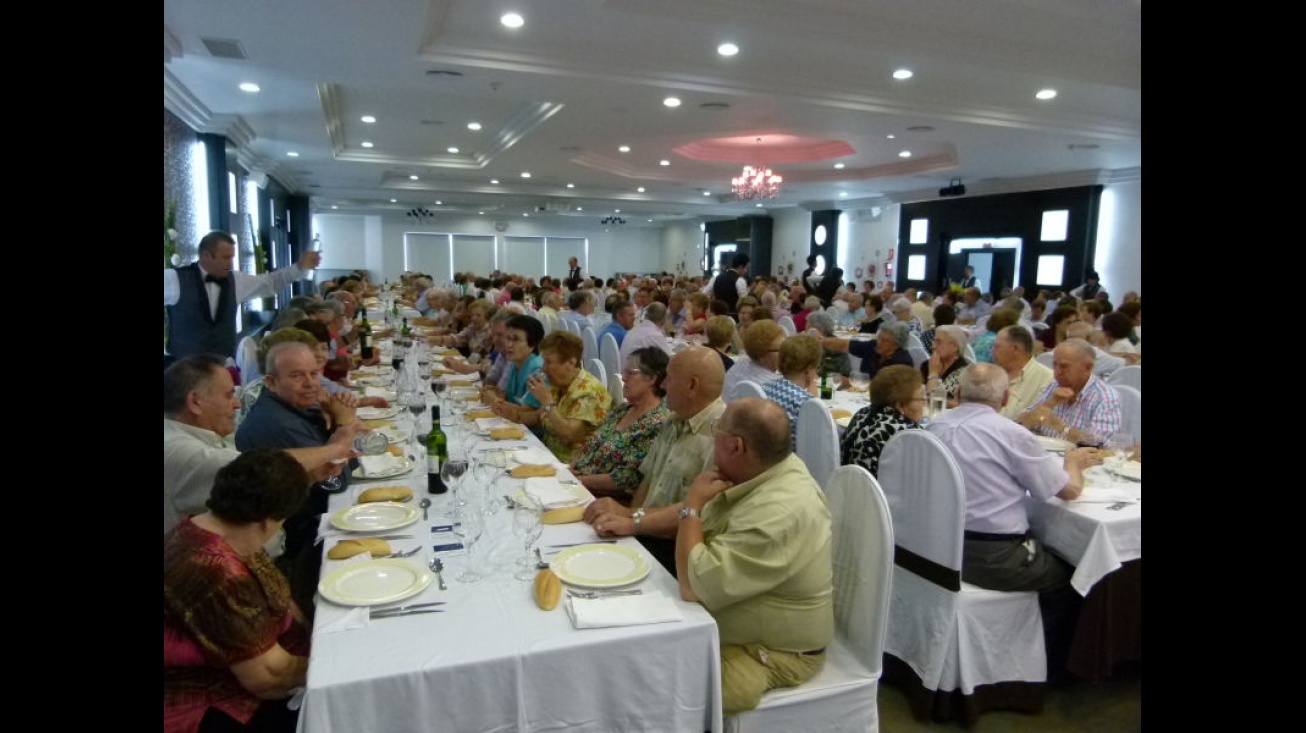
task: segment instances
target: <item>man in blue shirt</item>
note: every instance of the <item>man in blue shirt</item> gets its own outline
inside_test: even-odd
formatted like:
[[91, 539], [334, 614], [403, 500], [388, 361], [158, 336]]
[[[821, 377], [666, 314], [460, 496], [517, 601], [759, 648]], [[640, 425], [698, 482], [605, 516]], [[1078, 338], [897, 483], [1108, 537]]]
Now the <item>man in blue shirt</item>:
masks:
[[627, 301], [620, 301], [612, 312], [612, 320], [598, 333], [598, 341], [602, 342], [604, 334], [612, 333], [619, 347], [621, 346], [628, 330], [634, 327], [636, 312], [635, 304]]

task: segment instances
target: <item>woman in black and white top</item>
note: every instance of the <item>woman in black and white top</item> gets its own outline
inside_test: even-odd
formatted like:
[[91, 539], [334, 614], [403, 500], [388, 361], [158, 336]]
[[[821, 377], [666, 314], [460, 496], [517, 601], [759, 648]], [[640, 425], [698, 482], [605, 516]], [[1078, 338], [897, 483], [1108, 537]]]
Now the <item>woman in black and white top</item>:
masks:
[[911, 366], [893, 365], [879, 370], [870, 385], [870, 405], [854, 415], [841, 441], [841, 465], [861, 465], [873, 475], [877, 474], [880, 455], [890, 438], [901, 430], [919, 429], [926, 403], [925, 388], [920, 372]]

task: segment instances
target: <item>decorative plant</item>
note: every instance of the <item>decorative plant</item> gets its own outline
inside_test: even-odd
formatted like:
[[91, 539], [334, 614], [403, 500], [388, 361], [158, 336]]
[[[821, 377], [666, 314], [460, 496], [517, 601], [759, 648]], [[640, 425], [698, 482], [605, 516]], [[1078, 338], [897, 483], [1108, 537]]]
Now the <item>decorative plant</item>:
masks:
[[169, 202], [165, 213], [164, 232], [164, 264], [165, 268], [179, 264], [177, 251], [179, 234], [176, 228], [177, 202], [174, 200]]

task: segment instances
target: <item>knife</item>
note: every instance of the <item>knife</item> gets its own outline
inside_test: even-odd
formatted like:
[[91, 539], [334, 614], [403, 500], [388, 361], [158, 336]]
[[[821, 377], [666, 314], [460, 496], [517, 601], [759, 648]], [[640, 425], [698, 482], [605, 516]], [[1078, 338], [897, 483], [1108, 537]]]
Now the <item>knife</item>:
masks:
[[424, 603], [411, 604], [397, 607], [379, 608], [370, 609], [372, 613], [380, 613], [397, 612], [442, 605], [446, 605], [446, 602], [428, 602]]
[[443, 609], [414, 609], [412, 610], [387, 613], [383, 611], [374, 611], [369, 614], [369, 619], [381, 619], [420, 614], [437, 613], [443, 612]]
[[549, 545], [550, 548], [565, 548], [591, 544], [613, 544], [617, 542], [617, 540], [607, 539], [601, 539], [599, 540], [593, 540], [582, 542]]
[[412, 539], [414, 535], [407, 535], [402, 534], [398, 535], [391, 535], [371, 536], [365, 537], [372, 539], [391, 540], [408, 539]]

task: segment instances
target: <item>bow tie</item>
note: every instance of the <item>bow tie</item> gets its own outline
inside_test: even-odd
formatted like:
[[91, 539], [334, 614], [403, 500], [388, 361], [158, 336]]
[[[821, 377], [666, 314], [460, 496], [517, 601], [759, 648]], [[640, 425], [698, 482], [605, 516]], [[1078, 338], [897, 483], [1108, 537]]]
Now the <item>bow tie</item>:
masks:
[[204, 280], [205, 283], [216, 283], [220, 284], [223, 282], [223, 278], [219, 278], [214, 276], [210, 274], [206, 274]]

